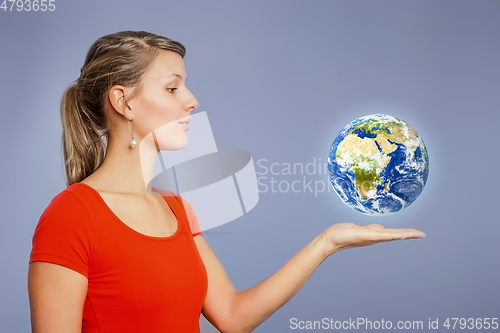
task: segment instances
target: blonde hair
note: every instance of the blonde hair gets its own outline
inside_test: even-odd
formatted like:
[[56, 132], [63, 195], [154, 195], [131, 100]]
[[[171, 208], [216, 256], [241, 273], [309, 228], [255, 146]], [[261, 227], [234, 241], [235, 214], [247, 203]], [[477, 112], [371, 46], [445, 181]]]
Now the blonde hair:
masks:
[[61, 115], [63, 127], [62, 143], [67, 185], [79, 182], [97, 170], [104, 160], [108, 135], [108, 124], [105, 112], [108, 91], [115, 85], [121, 85], [131, 87], [138, 85], [145, 72], [160, 50], [173, 51], [184, 57], [185, 49], [183, 45], [168, 38], [144, 31], [124, 31], [103, 36], [93, 43], [88, 52], [79, 78], [68, 86], [64, 93], [61, 103]]

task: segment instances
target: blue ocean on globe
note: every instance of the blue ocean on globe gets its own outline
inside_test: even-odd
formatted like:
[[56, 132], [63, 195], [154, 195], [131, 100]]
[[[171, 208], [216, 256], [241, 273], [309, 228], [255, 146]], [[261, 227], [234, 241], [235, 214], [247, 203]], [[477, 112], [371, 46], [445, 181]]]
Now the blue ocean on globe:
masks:
[[423, 141], [416, 131], [404, 121], [389, 115], [381, 114], [373, 114], [356, 119], [343, 128], [333, 142], [329, 150], [328, 165], [330, 182], [338, 195], [344, 203], [353, 209], [361, 213], [371, 215], [384, 215], [396, 213], [406, 208], [416, 200], [423, 190], [426, 184], [429, 172], [429, 159], [427, 149]]

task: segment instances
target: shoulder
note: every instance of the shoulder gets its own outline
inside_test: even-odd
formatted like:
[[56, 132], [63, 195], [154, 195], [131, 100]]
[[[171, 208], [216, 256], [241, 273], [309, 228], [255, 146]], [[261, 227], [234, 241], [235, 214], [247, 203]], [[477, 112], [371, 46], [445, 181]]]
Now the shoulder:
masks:
[[77, 186], [71, 185], [54, 197], [44, 211], [41, 216], [37, 226], [37, 232], [41, 228], [57, 229], [59, 233], [65, 230], [77, 228], [90, 228], [91, 221], [89, 209], [85, 203], [85, 198], [82, 194], [82, 189]]
[[51, 201], [44, 213], [50, 212], [52, 213], [63, 212], [70, 213], [76, 210], [85, 210], [85, 206], [82, 201], [80, 193], [81, 191], [75, 185], [71, 185], [55, 196]]
[[66, 188], [58, 194], [52, 199], [50, 203], [47, 207], [44, 213], [48, 211], [51, 212], [60, 212], [71, 213], [76, 210], [80, 213], [87, 210], [87, 205], [89, 200], [85, 200], [87, 195], [85, 187], [80, 184], [73, 184]]
[[94, 230], [91, 217], [88, 210], [77, 193], [73, 192], [74, 188], [70, 186], [54, 197], [42, 214], [35, 229], [32, 240], [32, 249], [30, 257], [30, 262], [37, 261], [44, 261], [54, 263], [68, 267], [86, 276], [88, 273], [88, 265], [94, 237]]

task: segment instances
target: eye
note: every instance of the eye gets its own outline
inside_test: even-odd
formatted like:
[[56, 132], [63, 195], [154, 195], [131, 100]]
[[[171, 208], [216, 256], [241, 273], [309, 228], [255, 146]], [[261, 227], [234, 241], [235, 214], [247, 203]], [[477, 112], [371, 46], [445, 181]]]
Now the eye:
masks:
[[177, 88], [167, 88], [167, 92], [168, 91], [173, 94], [175, 90], [179, 89]]

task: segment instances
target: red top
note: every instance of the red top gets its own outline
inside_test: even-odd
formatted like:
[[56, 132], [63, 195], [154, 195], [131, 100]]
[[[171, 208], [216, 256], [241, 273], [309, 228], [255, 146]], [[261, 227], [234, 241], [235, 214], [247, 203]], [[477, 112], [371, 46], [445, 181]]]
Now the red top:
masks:
[[162, 193], [167, 203], [177, 218], [178, 228], [173, 235], [166, 237], [158, 237], [148, 236], [138, 232], [123, 223], [106, 204], [97, 191], [81, 182], [70, 186], [54, 198], [42, 215], [35, 230], [30, 261], [45, 261], [65, 266], [87, 277], [88, 281], [88, 288], [83, 311], [82, 332], [117, 332], [121, 333], [136, 332], [199, 332], [199, 319], [207, 289], [207, 276], [205, 268], [193, 239], [195, 235], [201, 234], [197, 219], [192, 210], [191, 205], [179, 196]]

